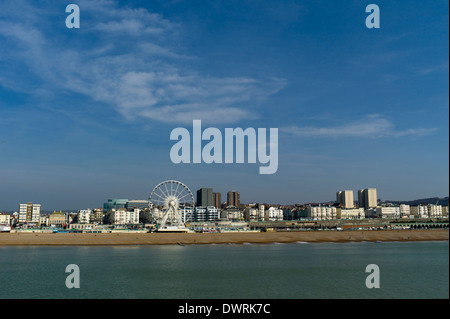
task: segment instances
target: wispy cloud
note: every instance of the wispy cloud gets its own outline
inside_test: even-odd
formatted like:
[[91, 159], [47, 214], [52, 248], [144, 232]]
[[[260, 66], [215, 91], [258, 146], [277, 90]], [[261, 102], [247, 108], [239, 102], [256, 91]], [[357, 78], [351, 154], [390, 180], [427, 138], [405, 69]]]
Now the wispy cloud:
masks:
[[[60, 91], [85, 95], [92, 100], [107, 104], [127, 118], [143, 118], [165, 122], [190, 122], [194, 118], [223, 123], [258, 117], [257, 104], [287, 85], [283, 79], [258, 79], [241, 75], [234, 77], [215, 77], [198, 70], [186, 61], [197, 58], [183, 52], [177, 52], [178, 38], [182, 32], [182, 26], [141, 8], [137, 9], [119, 6], [114, 0], [78, 1], [82, 12], [81, 29], [66, 29], [62, 22], [61, 30], [57, 32], [35, 17], [26, 19], [18, 15], [10, 17], [4, 15], [0, 25], [0, 46], [10, 49], [0, 55], [2, 66], [0, 84], [11, 89], [43, 96], [53, 96]], [[27, 16], [40, 10], [27, 3]], [[12, 4], [0, 4], [0, 10], [13, 11]], [[51, 12], [40, 19], [55, 19]], [[16, 11], [24, 10], [17, 5]]]
[[378, 114], [373, 114], [362, 117], [359, 121], [345, 123], [345, 124], [334, 126], [324, 126], [320, 127], [314, 126], [307, 126], [303, 127], [295, 126], [291, 126], [283, 128], [282, 131], [289, 134], [300, 137], [331, 138], [361, 137], [368, 138], [396, 137], [409, 136], [423, 136], [428, 135], [436, 131], [438, 128], [422, 128], [401, 130], [397, 129], [392, 121]]
[[423, 75], [425, 75], [436, 72], [443, 71], [447, 71], [448, 73], [449, 67], [449, 61], [445, 61], [445, 62], [435, 65], [420, 69], [418, 72]]

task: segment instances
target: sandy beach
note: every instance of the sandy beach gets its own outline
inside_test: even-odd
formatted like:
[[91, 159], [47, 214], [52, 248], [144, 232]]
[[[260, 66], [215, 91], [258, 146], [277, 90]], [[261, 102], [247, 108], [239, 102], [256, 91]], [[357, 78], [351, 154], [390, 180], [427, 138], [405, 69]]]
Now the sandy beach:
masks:
[[427, 230], [408, 230], [356, 231], [314, 231], [253, 233], [249, 232], [223, 233], [181, 233], [177, 234], [171, 233], [105, 233], [101, 234], [87, 233], [0, 233], [0, 245], [6, 246], [19, 245], [163, 245], [170, 244], [187, 245], [194, 244], [261, 243], [326, 242], [391, 241], [416, 241], [449, 240], [449, 229], [429, 229]]

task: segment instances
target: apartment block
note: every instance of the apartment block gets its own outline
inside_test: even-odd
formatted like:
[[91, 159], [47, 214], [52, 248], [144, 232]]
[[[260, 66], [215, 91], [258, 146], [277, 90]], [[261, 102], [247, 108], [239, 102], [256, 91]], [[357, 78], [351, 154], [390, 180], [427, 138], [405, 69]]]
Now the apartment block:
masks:
[[221, 198], [221, 193], [215, 192], [211, 193], [213, 194], [213, 206], [217, 208], [218, 209], [220, 209], [222, 205]]
[[411, 206], [410, 208], [410, 212], [414, 217], [415, 218], [428, 218], [428, 207], [424, 205], [419, 205], [417, 206]]
[[336, 219], [337, 217], [337, 208], [333, 206], [308, 206], [307, 209], [307, 217], [315, 220], [319, 220]]
[[240, 203], [240, 196], [239, 192], [235, 191], [229, 191], [227, 194], [227, 204], [228, 206], [232, 206], [239, 207]]
[[197, 206], [202, 207], [213, 206], [213, 195], [212, 188], [200, 188], [202, 189], [197, 190]]
[[336, 202], [343, 205], [344, 208], [353, 208], [354, 206], [354, 200], [353, 191], [351, 190], [343, 190], [345, 191], [340, 191], [336, 193]]
[[429, 204], [427, 206], [428, 212], [428, 216], [432, 218], [442, 217], [443, 215], [443, 210], [441, 205], [437, 205]]
[[342, 208], [338, 208], [337, 211], [337, 215], [339, 219], [363, 219], [365, 216], [365, 212], [364, 208], [347, 208], [349, 209]]
[[363, 189], [358, 191], [358, 204], [360, 208], [364, 208], [366, 209], [373, 208], [377, 207], [377, 192], [375, 188], [366, 188], [368, 189]]
[[19, 205], [19, 217], [18, 222], [21, 223], [34, 223], [39, 224], [40, 222], [40, 217], [41, 205], [39, 204], [33, 204], [32, 202], [28, 202], [28, 203]]
[[4, 225], [8, 226], [10, 225], [10, 221], [11, 217], [10, 214], [2, 213], [0, 213], [0, 225]]
[[92, 212], [92, 210], [90, 209], [85, 209], [83, 210], [79, 210], [77, 216], [78, 220], [78, 224], [79, 223], [85, 224], [90, 223], [90, 219]]
[[400, 216], [400, 207], [396, 206], [381, 206], [376, 208], [377, 215], [381, 217], [382, 218], [399, 218]]

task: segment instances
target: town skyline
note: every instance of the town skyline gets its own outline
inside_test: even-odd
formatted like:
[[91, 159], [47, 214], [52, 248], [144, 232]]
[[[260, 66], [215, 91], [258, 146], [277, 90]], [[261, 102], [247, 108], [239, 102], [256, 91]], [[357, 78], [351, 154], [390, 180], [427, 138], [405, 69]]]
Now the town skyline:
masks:
[[[43, 212], [62, 211], [74, 211], [86, 209], [92, 209], [101, 208], [106, 201], [110, 199], [125, 199], [129, 201], [134, 200], [149, 200], [148, 196], [144, 198], [119, 196], [108, 196], [110, 197], [98, 200], [96, 205], [81, 205], [78, 207], [50, 207], [40, 201], [23, 201], [17, 204], [17, 207], [7, 208], [0, 206], [0, 212], [12, 212], [17, 211], [19, 204], [29, 203], [28, 202], [40, 204]], [[286, 206], [324, 204], [332, 204], [334, 203], [339, 204], [338, 200], [335, 198], [330, 200], [316, 201], [292, 202], [291, 203], [262, 201], [242, 201], [239, 199], [241, 205], [260, 204], [266, 204], [276, 206]], [[400, 200], [393, 198], [380, 198], [380, 196], [376, 196], [379, 203], [415, 202], [425, 201], [430, 203], [436, 200], [443, 201], [447, 200], [447, 207], [448, 205], [449, 195], [445, 196], [437, 196], [414, 198], [404, 200]], [[220, 192], [211, 187], [201, 187], [201, 188], [191, 191], [194, 197], [196, 205], [197, 207], [198, 199], [198, 191], [205, 188], [211, 188], [214, 193], [226, 194], [229, 192], [238, 192], [240, 199], [242, 195], [240, 191], [235, 189], [231, 189], [225, 192]], [[353, 192], [353, 203], [359, 203], [357, 192], [364, 189], [355, 190], [349, 190]], [[224, 205], [228, 201], [225, 195], [220, 202]], [[379, 190], [375, 189], [376, 193]]]

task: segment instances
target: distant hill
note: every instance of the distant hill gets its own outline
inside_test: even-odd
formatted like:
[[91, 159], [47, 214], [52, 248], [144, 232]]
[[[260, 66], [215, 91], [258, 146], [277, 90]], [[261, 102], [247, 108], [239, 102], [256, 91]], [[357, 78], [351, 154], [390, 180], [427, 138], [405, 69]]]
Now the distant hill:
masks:
[[384, 201], [382, 202], [397, 204], [417, 205], [437, 204], [440, 205], [444, 206], [448, 206], [449, 204], [449, 197], [440, 198], [438, 197], [433, 197], [431, 198], [419, 199], [408, 201]]

